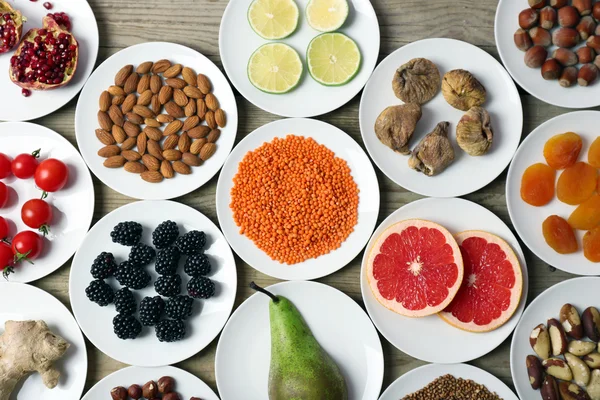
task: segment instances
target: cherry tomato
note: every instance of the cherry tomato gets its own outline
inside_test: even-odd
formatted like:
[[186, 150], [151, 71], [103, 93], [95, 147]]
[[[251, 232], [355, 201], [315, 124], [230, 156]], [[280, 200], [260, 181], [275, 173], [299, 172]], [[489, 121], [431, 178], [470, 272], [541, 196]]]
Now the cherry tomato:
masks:
[[0, 179], [6, 178], [12, 174], [11, 167], [11, 159], [6, 155], [2, 153], [0, 153]]
[[53, 215], [52, 207], [45, 201], [41, 199], [33, 199], [28, 201], [22, 206], [21, 217], [24, 223], [31, 228], [37, 229], [45, 235], [48, 233], [50, 223], [52, 219]]
[[2, 182], [0, 182], [0, 208], [4, 207], [6, 204], [8, 200], [8, 187]]
[[62, 161], [51, 158], [41, 162], [35, 173], [35, 184], [41, 189], [46, 192], [55, 192], [63, 188], [67, 181], [68, 177], [68, 168]]
[[39, 157], [40, 149], [39, 149], [30, 154], [20, 154], [14, 158], [11, 164], [11, 168], [12, 172], [17, 178], [22, 179], [28, 179], [34, 176], [34, 175], [39, 163], [37, 159]]
[[0, 241], [1, 241], [9, 236], [9, 227], [7, 222], [6, 219], [0, 216]]
[[41, 252], [43, 248], [43, 240], [41, 236], [32, 231], [22, 231], [15, 236], [12, 241], [12, 250], [16, 261], [18, 262], [22, 260], [31, 260], [36, 258]]
[[4, 242], [0, 242], [0, 270], [5, 278], [8, 278], [8, 275], [13, 272], [14, 256], [10, 246]]

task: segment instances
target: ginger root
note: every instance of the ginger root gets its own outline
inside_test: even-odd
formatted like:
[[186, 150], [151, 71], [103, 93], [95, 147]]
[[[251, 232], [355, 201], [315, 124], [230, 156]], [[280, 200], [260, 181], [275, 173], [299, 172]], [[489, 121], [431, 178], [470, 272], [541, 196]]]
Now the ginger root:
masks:
[[64, 355], [69, 346], [68, 342], [61, 337], [51, 332], [44, 321], [6, 321], [5, 326], [5, 331], [0, 337], [0, 400], [8, 400], [17, 383], [28, 374], [32, 372], [38, 372], [42, 377], [45, 386], [51, 389], [57, 386], [61, 372], [53, 367], [53, 363]]

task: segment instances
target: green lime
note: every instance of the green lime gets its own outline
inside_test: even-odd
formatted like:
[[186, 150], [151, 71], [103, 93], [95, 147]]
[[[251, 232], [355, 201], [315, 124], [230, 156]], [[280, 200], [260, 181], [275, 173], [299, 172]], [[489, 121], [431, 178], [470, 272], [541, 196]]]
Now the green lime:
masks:
[[310, 0], [306, 8], [306, 15], [308, 23], [312, 28], [322, 32], [331, 32], [340, 28], [344, 23], [348, 17], [349, 9], [348, 4], [346, 0]]
[[251, 4], [248, 10], [248, 20], [253, 30], [262, 37], [269, 40], [275, 40], [285, 38], [294, 32], [297, 28], [299, 17], [299, 10], [297, 4], [292, 0], [254, 0]]
[[360, 67], [361, 61], [361, 54], [356, 43], [351, 39], [345, 35], [340, 33], [324, 33], [314, 38], [310, 43], [307, 50], [307, 58], [308, 70], [311, 76], [318, 82], [324, 85], [331, 86], [335, 86], [344, 85], [354, 78]]
[[253, 85], [264, 92], [276, 94], [286, 93], [296, 87], [300, 80], [303, 70], [302, 62], [297, 52], [291, 47], [282, 43], [268, 43], [258, 48], [252, 55], [248, 63], [248, 78]]

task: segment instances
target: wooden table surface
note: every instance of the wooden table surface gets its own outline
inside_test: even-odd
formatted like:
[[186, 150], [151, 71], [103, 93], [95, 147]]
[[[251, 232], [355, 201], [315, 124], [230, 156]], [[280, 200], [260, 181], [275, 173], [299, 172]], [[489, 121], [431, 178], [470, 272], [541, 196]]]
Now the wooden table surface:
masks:
[[[100, 32], [100, 46], [98, 64], [114, 53], [128, 46], [151, 41], [168, 41], [188, 46], [204, 54], [221, 67], [218, 45], [218, 34], [221, 17], [227, 4], [227, 0], [89, 0], [97, 19]], [[458, 39], [477, 45], [499, 60], [494, 38], [494, 18], [498, 0], [427, 0], [371, 0], [378, 16], [381, 32], [380, 60], [401, 46], [425, 38], [444, 37]], [[522, 244], [529, 270], [529, 302], [546, 288], [571, 277], [568, 273], [554, 270], [535, 256]], [[506, 170], [499, 178], [485, 188], [465, 197], [488, 208], [512, 228], [508, 215], [505, 198]], [[380, 221], [402, 206], [421, 197], [398, 186], [377, 170], [381, 194]], [[520, 90], [524, 111], [523, 137], [545, 121], [568, 110], [548, 105]], [[403, 354], [381, 337], [385, 358], [385, 375], [382, 390], [404, 373], [425, 363]], [[339, 272], [318, 281], [343, 290], [363, 307], [359, 283], [361, 252], [359, 256]], [[494, 374], [514, 389], [510, 372], [509, 357], [511, 336], [494, 351], [471, 363]], [[359, 94], [346, 105], [335, 111], [318, 118], [339, 127], [353, 137], [363, 148], [358, 123]], [[252, 105], [236, 92], [239, 114], [238, 141], [258, 127], [279, 118]], [[217, 339], [199, 354], [177, 365], [201, 378], [216, 391], [214, 364]], [[89, 362], [86, 391], [102, 378], [125, 366], [103, 354], [87, 341]], [[75, 145], [74, 117], [77, 98], [59, 111], [33, 122], [49, 127], [63, 135]], [[217, 176], [200, 189], [176, 200], [191, 206], [203, 213], [216, 223], [215, 196]], [[94, 223], [111, 211], [135, 200], [114, 192], [94, 178], [96, 205]], [[235, 306], [243, 302], [252, 293], [247, 284], [252, 280], [262, 285], [270, 285], [278, 281], [256, 271], [236, 257], [238, 273], [238, 289]], [[68, 285], [70, 261], [58, 271], [34, 284], [56, 296], [69, 306]]]

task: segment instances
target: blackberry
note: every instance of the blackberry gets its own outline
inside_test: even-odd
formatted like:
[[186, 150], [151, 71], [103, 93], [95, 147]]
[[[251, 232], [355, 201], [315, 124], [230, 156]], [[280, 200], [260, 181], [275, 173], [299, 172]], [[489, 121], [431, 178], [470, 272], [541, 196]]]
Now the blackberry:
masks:
[[117, 312], [121, 314], [127, 315], [131, 315], [135, 313], [137, 309], [137, 304], [134, 297], [133, 293], [127, 288], [123, 288], [115, 293], [115, 297], [114, 301]]
[[142, 234], [142, 228], [141, 224], [131, 221], [126, 222], [121, 222], [116, 225], [110, 235], [113, 242], [118, 243], [125, 246], [131, 246], [139, 242], [141, 238]]
[[185, 325], [183, 321], [175, 320], [163, 320], [158, 323], [155, 328], [157, 337], [160, 342], [173, 342], [178, 341], [184, 338], [186, 332]]
[[85, 289], [86, 295], [90, 301], [94, 302], [103, 307], [113, 302], [114, 298], [114, 294], [113, 290], [110, 285], [102, 280], [98, 279], [91, 282], [87, 288]]
[[134, 339], [138, 337], [141, 332], [142, 326], [138, 320], [132, 315], [119, 314], [114, 317], [113, 322], [114, 333], [115, 333], [117, 337], [123, 340], [128, 339]]
[[180, 275], [165, 275], [158, 277], [154, 284], [155, 291], [159, 294], [166, 297], [172, 297], [180, 294], [182, 281]]
[[201, 252], [206, 242], [206, 238], [204, 232], [195, 230], [187, 233], [176, 240], [175, 244], [183, 254], [188, 255], [197, 254]]
[[163, 275], [174, 275], [177, 271], [179, 263], [180, 255], [180, 250], [176, 247], [172, 246], [158, 251], [156, 258], [155, 269], [158, 274]]
[[211, 271], [211, 267], [210, 262], [208, 258], [205, 254], [196, 254], [188, 257], [185, 263], [184, 270], [186, 274], [192, 277], [197, 277], [209, 274]]
[[161, 296], [156, 296], [154, 297], [146, 297], [141, 301], [139, 309], [140, 311], [140, 320], [143, 326], [152, 326], [158, 323], [160, 320], [161, 315], [165, 307], [165, 304]]
[[91, 272], [92, 276], [96, 279], [104, 279], [108, 278], [114, 274], [117, 268], [117, 265], [114, 258], [113, 254], [109, 252], [103, 252], [96, 257], [93, 263], [91, 268]]
[[174, 221], [167, 220], [158, 225], [152, 234], [152, 242], [154, 246], [158, 249], [162, 249], [172, 245], [175, 242], [179, 235], [179, 230], [177, 225]]
[[166, 303], [165, 310], [166, 315], [171, 319], [180, 320], [184, 320], [192, 314], [193, 309], [193, 305], [194, 299], [186, 295], [179, 295], [169, 299]]
[[123, 261], [119, 266], [115, 274], [115, 276], [120, 285], [135, 290], [139, 290], [147, 287], [150, 282], [151, 278], [149, 274], [143, 269], [138, 266], [127, 261]]
[[148, 264], [155, 258], [156, 252], [152, 247], [142, 243], [136, 243], [131, 249], [129, 256], [129, 261], [140, 266], [143, 266]]
[[213, 281], [208, 278], [204, 277], [194, 277], [188, 282], [187, 287], [188, 292], [191, 297], [207, 299], [211, 297], [215, 294], [215, 285]]

